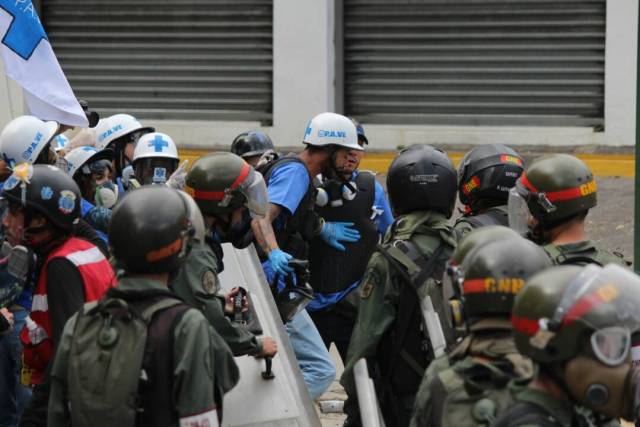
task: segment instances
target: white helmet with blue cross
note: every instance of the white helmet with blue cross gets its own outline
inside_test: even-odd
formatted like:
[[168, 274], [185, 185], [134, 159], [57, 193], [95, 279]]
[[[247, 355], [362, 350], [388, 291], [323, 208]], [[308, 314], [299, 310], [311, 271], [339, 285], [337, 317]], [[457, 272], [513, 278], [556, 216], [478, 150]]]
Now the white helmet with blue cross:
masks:
[[141, 185], [152, 184], [164, 184], [171, 175], [177, 168], [179, 158], [176, 146], [172, 138], [163, 133], [158, 132], [155, 132], [144, 135], [139, 139], [134, 151], [133, 160], [133, 166], [136, 179]]
[[138, 142], [134, 151], [133, 162], [139, 159], [151, 157], [179, 159], [176, 145], [170, 136], [159, 132], [152, 132], [141, 137]]

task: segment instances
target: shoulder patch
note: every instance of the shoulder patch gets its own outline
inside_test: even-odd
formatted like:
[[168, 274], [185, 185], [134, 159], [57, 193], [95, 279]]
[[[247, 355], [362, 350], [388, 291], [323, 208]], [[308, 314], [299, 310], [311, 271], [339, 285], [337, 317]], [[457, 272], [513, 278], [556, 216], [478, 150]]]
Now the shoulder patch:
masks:
[[365, 299], [369, 298], [373, 290], [374, 286], [373, 281], [369, 280], [363, 284], [360, 290], [360, 298]]
[[216, 294], [218, 290], [218, 280], [216, 274], [211, 270], [207, 270], [202, 274], [201, 283], [202, 281], [202, 286], [205, 292], [209, 294]]
[[379, 274], [375, 269], [371, 269], [365, 272], [364, 278], [359, 290], [361, 299], [365, 299], [369, 298], [372, 293], [375, 286], [379, 284]]

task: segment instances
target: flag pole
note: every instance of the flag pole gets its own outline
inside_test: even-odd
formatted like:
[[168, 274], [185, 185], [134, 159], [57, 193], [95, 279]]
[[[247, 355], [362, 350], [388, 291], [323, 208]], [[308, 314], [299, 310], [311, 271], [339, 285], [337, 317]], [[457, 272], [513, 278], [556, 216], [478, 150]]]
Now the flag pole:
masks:
[[635, 165], [634, 206], [634, 268], [636, 272], [640, 272], [640, 157], [638, 151], [638, 144], [640, 140], [640, 8], [638, 8], [637, 52], [636, 63], [637, 63], [636, 76], [636, 100], [635, 143]]

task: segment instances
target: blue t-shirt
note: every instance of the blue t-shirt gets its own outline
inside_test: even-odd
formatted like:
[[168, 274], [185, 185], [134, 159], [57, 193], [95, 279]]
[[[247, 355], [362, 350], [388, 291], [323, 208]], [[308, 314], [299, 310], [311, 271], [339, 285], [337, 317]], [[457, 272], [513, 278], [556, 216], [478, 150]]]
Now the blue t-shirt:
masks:
[[275, 168], [272, 173], [267, 184], [268, 190], [269, 202], [281, 206], [283, 210], [273, 223], [273, 227], [278, 230], [282, 228], [286, 219], [294, 214], [305, 195], [309, 186], [309, 174], [305, 165], [298, 162], [289, 162]]

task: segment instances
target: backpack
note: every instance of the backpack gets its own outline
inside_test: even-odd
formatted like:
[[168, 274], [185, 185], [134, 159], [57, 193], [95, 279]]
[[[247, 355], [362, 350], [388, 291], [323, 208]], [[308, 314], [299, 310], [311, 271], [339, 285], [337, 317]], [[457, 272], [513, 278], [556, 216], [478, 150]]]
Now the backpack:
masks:
[[433, 396], [434, 401], [443, 399], [432, 407], [437, 408], [443, 413], [434, 415], [435, 419], [440, 419], [442, 427], [471, 427], [492, 425], [496, 418], [516, 403], [512, 389], [508, 386], [510, 381], [523, 386], [530, 378], [514, 378], [515, 373], [509, 373], [507, 369], [502, 369], [496, 365], [497, 362], [489, 362], [468, 358], [437, 374], [437, 388], [443, 389], [437, 394], [441, 397]]
[[[153, 344], [149, 338], [151, 326], [158, 325], [166, 331], [169, 324], [171, 332], [185, 311], [191, 308], [168, 291], [155, 291], [145, 294], [143, 299], [129, 299], [118, 288], [110, 289], [101, 300], [86, 304], [78, 313], [70, 348], [67, 370], [68, 390], [68, 399], [73, 409], [71, 415], [72, 425], [79, 425], [133, 427], [140, 416], [144, 416], [144, 404], [140, 389], [153, 380], [147, 372], [157, 371], [156, 366], [147, 366], [151, 358], [149, 354], [152, 348], [173, 346], [171, 333], [163, 333]], [[172, 376], [171, 369], [166, 376], [170, 379], [154, 378], [165, 387]], [[175, 410], [171, 404], [169, 408], [162, 408], [158, 405], [157, 410], [169, 411], [169, 417]], [[172, 364], [172, 353], [166, 359]]]

